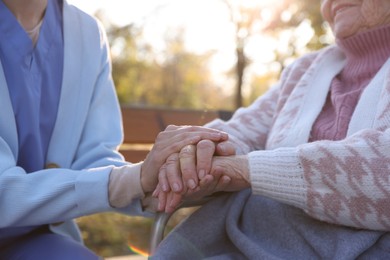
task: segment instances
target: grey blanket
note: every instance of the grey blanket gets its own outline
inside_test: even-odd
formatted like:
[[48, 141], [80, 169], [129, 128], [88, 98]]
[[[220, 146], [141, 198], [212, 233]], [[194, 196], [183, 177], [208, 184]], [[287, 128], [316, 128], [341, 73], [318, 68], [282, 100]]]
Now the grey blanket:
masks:
[[355, 229], [326, 223], [311, 218], [301, 210], [260, 196], [252, 196], [249, 189], [238, 193], [234, 193], [221, 196], [203, 206], [182, 223], [163, 240], [152, 259], [167, 259], [171, 260], [180, 259], [390, 259], [390, 233]]

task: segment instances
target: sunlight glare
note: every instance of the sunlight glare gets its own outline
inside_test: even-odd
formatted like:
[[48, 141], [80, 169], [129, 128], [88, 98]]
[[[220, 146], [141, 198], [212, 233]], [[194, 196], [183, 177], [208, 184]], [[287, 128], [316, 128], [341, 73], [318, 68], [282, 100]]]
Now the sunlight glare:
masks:
[[128, 246], [131, 251], [136, 254], [139, 255], [147, 257], [149, 256], [148, 252], [146, 252], [136, 247], [129, 244]]
[[[67, 0], [71, 3], [92, 14], [101, 8], [113, 23], [120, 25], [133, 23], [142, 26], [144, 41], [152, 45], [157, 54], [164, 52], [166, 34], [174, 32], [179, 28], [184, 28], [184, 36], [186, 48], [192, 52], [200, 54], [210, 52], [214, 53], [210, 62], [210, 69], [216, 78], [223, 78], [227, 71], [231, 70], [236, 60], [235, 51], [235, 27], [230, 21], [229, 10], [223, 0], [153, 0], [139, 1], [107, 0]], [[286, 32], [277, 40], [261, 33], [263, 24], [273, 18], [274, 8], [285, 8], [281, 19], [287, 21], [292, 18], [290, 11], [294, 6], [289, 6], [290, 10], [280, 5], [284, 0], [228, 0], [233, 5], [240, 5], [247, 8], [259, 8], [260, 22], [253, 25], [253, 30], [258, 33], [248, 42], [246, 51], [251, 60], [251, 66], [258, 70], [248, 69], [249, 73], [262, 74], [263, 70], [258, 69], [266, 63], [270, 63], [275, 57], [274, 53], [276, 48], [288, 52], [288, 46], [291, 36], [299, 40], [298, 46], [302, 46], [309, 39], [313, 32], [307, 23], [292, 32]], [[243, 31], [245, 37], [247, 32]]]

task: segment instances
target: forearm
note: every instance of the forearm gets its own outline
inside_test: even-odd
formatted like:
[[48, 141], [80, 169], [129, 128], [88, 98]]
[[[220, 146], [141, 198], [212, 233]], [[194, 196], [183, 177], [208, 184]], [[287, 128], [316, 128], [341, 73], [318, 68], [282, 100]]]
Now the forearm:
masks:
[[111, 206], [115, 208], [122, 208], [128, 206], [132, 201], [136, 199], [143, 198], [145, 195], [142, 189], [140, 177], [141, 173], [141, 167], [142, 163], [137, 163], [130, 166], [114, 167], [110, 174], [109, 185], [109, 201]]
[[389, 134], [373, 131], [365, 131], [342, 141], [324, 141], [306, 144], [300, 146], [296, 148], [283, 148], [270, 151], [261, 151], [249, 153], [249, 161], [252, 187], [254, 194], [260, 194], [301, 208], [315, 218], [337, 224], [367, 229], [380, 230], [390, 230], [390, 209], [386, 203], [389, 197], [390, 191], [387, 172], [390, 164], [390, 154], [388, 150], [390, 143]]
[[56, 169], [44, 170], [28, 174], [18, 167], [13, 167], [5, 171], [1, 172], [0, 181], [0, 205], [1, 227], [32, 226], [59, 222], [85, 215], [101, 211], [108, 211], [113, 210], [108, 203], [108, 193], [107, 191], [110, 168], [102, 168], [91, 171], [77, 171], [66, 169]]

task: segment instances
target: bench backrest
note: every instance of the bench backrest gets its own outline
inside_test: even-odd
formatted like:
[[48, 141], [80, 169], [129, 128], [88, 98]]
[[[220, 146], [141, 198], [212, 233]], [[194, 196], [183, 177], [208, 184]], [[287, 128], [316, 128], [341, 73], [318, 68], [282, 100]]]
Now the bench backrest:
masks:
[[143, 160], [151, 148], [158, 133], [166, 128], [169, 124], [178, 125], [203, 125], [217, 118], [227, 120], [231, 117], [232, 113], [231, 111], [218, 110], [208, 110], [208, 111], [184, 109], [154, 108], [147, 108], [127, 107], [123, 106], [121, 109], [122, 111], [124, 131], [124, 144], [120, 147], [120, 151], [128, 162], [137, 162]]

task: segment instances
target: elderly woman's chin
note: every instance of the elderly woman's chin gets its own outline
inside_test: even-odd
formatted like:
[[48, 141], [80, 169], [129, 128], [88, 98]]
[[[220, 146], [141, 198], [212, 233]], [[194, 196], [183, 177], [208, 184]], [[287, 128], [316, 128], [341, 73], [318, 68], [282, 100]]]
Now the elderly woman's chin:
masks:
[[339, 39], [347, 38], [354, 35], [360, 31], [360, 30], [353, 28], [353, 25], [346, 25], [342, 26], [338, 26], [333, 28], [332, 30], [335, 37]]
[[355, 22], [343, 22], [335, 23], [332, 27], [332, 31], [335, 37], [339, 39], [342, 39], [350, 37], [362, 32], [372, 29], [380, 27], [390, 23], [373, 24], [371, 25], [367, 24], [359, 23], [359, 20], [355, 20]]

